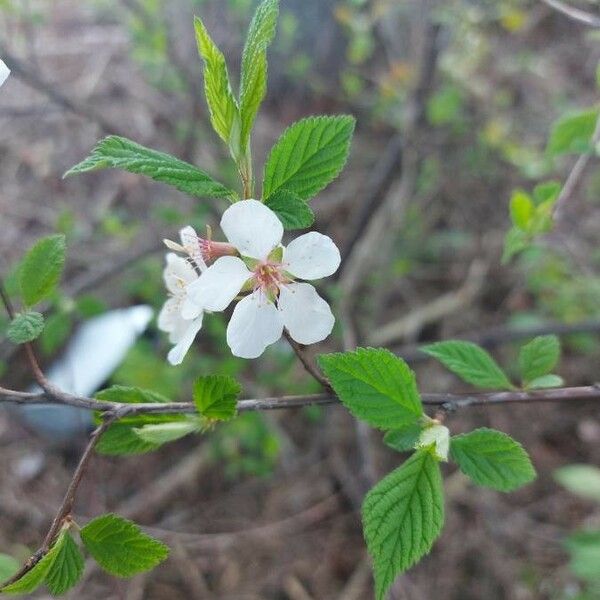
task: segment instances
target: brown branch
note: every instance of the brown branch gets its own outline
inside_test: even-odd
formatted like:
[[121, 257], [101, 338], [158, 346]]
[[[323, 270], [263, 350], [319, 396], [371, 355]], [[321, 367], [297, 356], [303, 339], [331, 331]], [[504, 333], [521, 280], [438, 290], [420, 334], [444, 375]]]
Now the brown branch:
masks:
[[330, 384], [326, 377], [320, 372], [318, 368], [307, 356], [304, 347], [294, 340], [291, 336], [288, 331], [284, 329], [284, 336], [289, 343], [298, 358], [308, 373], [327, 390], [331, 390], [332, 389]]
[[570, 18], [573, 21], [593, 27], [600, 28], [600, 18], [592, 14], [567, 4], [559, 0], [542, 0], [542, 2], [551, 8]]
[[102, 435], [106, 430], [116, 419], [116, 415], [108, 413], [105, 417], [100, 425], [92, 434], [75, 470], [62, 502], [45, 537], [42, 545], [29, 559], [20, 570], [9, 579], [2, 584], [2, 588], [20, 579], [34, 567], [48, 552], [64, 524], [70, 519], [77, 492], [87, 469], [95, 447]]

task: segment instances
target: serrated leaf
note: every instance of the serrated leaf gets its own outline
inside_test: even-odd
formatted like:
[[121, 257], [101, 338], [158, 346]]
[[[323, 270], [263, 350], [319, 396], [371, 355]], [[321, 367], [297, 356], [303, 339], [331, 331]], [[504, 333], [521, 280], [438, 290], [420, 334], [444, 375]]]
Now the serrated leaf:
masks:
[[519, 367], [523, 381], [527, 384], [534, 380], [550, 373], [554, 368], [558, 362], [560, 355], [560, 343], [558, 337], [554, 335], [545, 335], [536, 337], [528, 343], [521, 347], [519, 354]]
[[421, 419], [423, 410], [414, 374], [404, 361], [385, 349], [359, 348], [355, 351], [322, 355], [318, 357], [319, 364], [330, 381], [333, 388], [342, 402], [354, 416], [365, 421], [373, 426], [384, 430], [402, 428]]
[[152, 424], [145, 425], [141, 427], [133, 429], [134, 433], [145, 442], [154, 445], [162, 445], [169, 442], [175, 441], [200, 430], [199, 423], [190, 420], [180, 421]]
[[519, 443], [504, 433], [492, 429], [482, 428], [468, 433], [452, 437], [450, 445], [450, 456], [459, 466], [461, 471], [471, 478], [476, 484], [505, 492], [514, 490], [534, 480], [536, 474], [527, 453]]
[[225, 58], [208, 33], [201, 19], [195, 16], [194, 23], [197, 45], [199, 53], [204, 62], [204, 88], [212, 125], [214, 130], [229, 147], [233, 155], [239, 157], [241, 149], [240, 142], [241, 128], [239, 110], [231, 86]]
[[113, 575], [126, 578], [150, 570], [166, 559], [169, 553], [168, 547], [161, 542], [143, 533], [135, 523], [113, 514], [107, 514], [94, 519], [81, 529], [81, 538], [87, 550], [103, 569]]
[[527, 232], [534, 210], [534, 205], [530, 197], [525, 193], [521, 191], [515, 191], [512, 195], [510, 201], [510, 209], [511, 219], [514, 225], [523, 231]]
[[47, 553], [47, 554], [38, 561], [36, 565], [16, 581], [7, 586], [0, 589], [1, 594], [11, 594], [9, 595], [29, 594], [35, 591], [44, 581], [51, 567], [56, 555], [57, 549], [56, 543]]
[[573, 113], [560, 118], [553, 125], [549, 140], [546, 149], [546, 153], [553, 157], [564, 154], [579, 153], [589, 152], [592, 148], [592, 137], [594, 133], [599, 112], [596, 108]]
[[36, 339], [42, 332], [44, 328], [44, 319], [42, 314], [34, 311], [30, 311], [25, 313], [17, 314], [11, 322], [7, 331], [8, 338], [15, 344], [20, 344], [30, 342]]
[[529, 382], [526, 387], [528, 389], [543, 389], [560, 387], [565, 384], [563, 378], [555, 374], [549, 374], [534, 379]]
[[495, 360], [483, 349], [474, 343], [465, 341], [444, 341], [420, 347], [422, 351], [438, 360], [451, 371], [467, 382], [480, 388], [493, 389], [513, 389], [513, 386]]
[[20, 566], [17, 560], [11, 556], [6, 554], [0, 553], [0, 584], [8, 579], [14, 575], [18, 571]]
[[384, 443], [389, 447], [400, 452], [405, 452], [414, 449], [419, 439], [423, 426], [419, 421], [414, 423], [410, 423], [403, 427], [387, 431], [383, 439]]
[[278, 0], [264, 0], [257, 8], [249, 29], [242, 57], [240, 89], [241, 141], [242, 148], [246, 148], [254, 121], [259, 107], [266, 93], [267, 81], [267, 64], [266, 51], [274, 36], [277, 22], [279, 5]]
[[343, 116], [329, 116], [311, 117], [300, 120], [286, 129], [270, 152], [265, 167], [263, 187], [263, 196], [267, 201], [278, 189], [283, 188], [294, 193], [304, 200], [308, 200], [334, 180], [342, 169], [346, 161], [355, 124], [354, 117]]
[[377, 600], [383, 600], [397, 575], [410, 567], [429, 551], [442, 528], [444, 519], [443, 492], [441, 477], [438, 462], [429, 450], [424, 449], [415, 453], [400, 467], [388, 475], [369, 491], [363, 504], [362, 513], [364, 533], [369, 552], [373, 560]]
[[314, 221], [315, 217], [313, 212], [306, 202], [297, 195], [287, 190], [280, 188], [271, 197], [267, 199], [265, 203], [270, 209], [274, 211], [282, 222], [286, 230], [304, 229], [310, 227]]
[[554, 473], [554, 477], [558, 483], [571, 492], [583, 498], [595, 501], [600, 503], [600, 468], [592, 465], [580, 464], [572, 464], [557, 469]]
[[223, 375], [208, 375], [210, 376], [200, 377], [195, 381], [193, 391], [193, 399], [199, 413], [204, 417], [211, 420], [227, 420], [236, 415], [237, 399], [241, 391], [241, 387], [232, 377]]
[[79, 548], [71, 536], [67, 531], [63, 531], [60, 535], [55, 546], [55, 557], [46, 576], [45, 582], [52, 594], [56, 596], [63, 594], [74, 586], [80, 579], [83, 573], [84, 567], [84, 558]]
[[565, 544], [571, 555], [570, 568], [574, 574], [582, 579], [590, 581], [600, 581], [600, 530], [590, 530], [588, 531], [580, 531], [568, 537]]
[[[161, 444], [151, 443], [142, 439], [134, 430], [149, 424], [153, 424], [176, 421], [186, 419], [185, 415], [141, 415], [133, 417], [127, 417], [112, 425], [104, 432], [95, 449], [98, 453], [106, 455], [133, 455], [145, 453], [158, 449]], [[95, 396], [97, 400], [127, 403], [166, 403], [170, 400], [155, 392], [139, 388], [116, 385], [99, 392]]]
[[110, 168], [117, 168], [131, 173], [144, 175], [173, 187], [180, 191], [199, 198], [237, 198], [236, 193], [215, 180], [205, 172], [195, 166], [166, 153], [147, 148], [128, 139], [116, 136], [109, 136], [100, 141], [92, 151], [91, 155], [65, 173], [64, 177], [87, 172]]
[[53, 293], [60, 279], [65, 262], [66, 242], [64, 234], [49, 236], [38, 240], [25, 256], [22, 262], [19, 274], [20, 286], [23, 302], [28, 306], [32, 306], [45, 299]]

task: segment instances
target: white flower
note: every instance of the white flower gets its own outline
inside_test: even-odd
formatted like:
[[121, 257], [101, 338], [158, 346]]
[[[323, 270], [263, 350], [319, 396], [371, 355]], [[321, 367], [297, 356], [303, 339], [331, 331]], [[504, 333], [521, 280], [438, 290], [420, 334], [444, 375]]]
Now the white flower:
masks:
[[[180, 232], [181, 245], [171, 241], [165, 240], [167, 246], [182, 253], [187, 254], [189, 258], [184, 258], [173, 253], [166, 254], [166, 265], [163, 275], [170, 297], [163, 306], [158, 318], [158, 327], [169, 334], [169, 340], [175, 345], [168, 354], [168, 361], [174, 365], [180, 364], [188, 351], [202, 325], [203, 317], [203, 310], [201, 305], [189, 302], [188, 293], [189, 285], [198, 279], [199, 273], [207, 269], [201, 254], [199, 239], [192, 227], [185, 227]], [[185, 304], [187, 308], [188, 317], [182, 316], [182, 309]]]
[[0, 87], [5, 82], [8, 77], [10, 73], [10, 70], [2, 60], [0, 58]]
[[257, 358], [271, 344], [280, 338], [285, 327], [293, 339], [302, 344], [311, 344], [323, 340], [332, 332], [334, 317], [327, 302], [320, 297], [311, 284], [295, 282], [296, 278], [314, 280], [334, 274], [340, 263], [340, 252], [330, 238], [316, 232], [307, 233], [295, 239], [285, 248], [281, 246], [283, 226], [277, 215], [261, 202], [251, 199], [237, 202], [226, 210], [221, 220], [221, 226], [229, 242], [246, 261], [236, 256], [221, 256], [188, 288], [188, 300], [182, 308], [183, 318], [190, 318], [193, 305], [202, 305], [205, 310], [222, 311], [243, 291], [252, 291], [236, 305], [227, 329], [227, 342], [234, 355], [244, 358]]
[[447, 427], [435, 422], [432, 425], [426, 428], [421, 433], [415, 448], [422, 448], [430, 446], [434, 446], [434, 452], [439, 461], [448, 461], [448, 457], [450, 445], [450, 433]]

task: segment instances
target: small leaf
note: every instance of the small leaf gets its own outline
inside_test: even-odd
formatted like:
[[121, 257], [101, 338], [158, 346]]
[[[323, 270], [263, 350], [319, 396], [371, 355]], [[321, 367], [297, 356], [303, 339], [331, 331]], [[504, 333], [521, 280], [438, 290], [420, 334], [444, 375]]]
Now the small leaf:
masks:
[[195, 16], [194, 23], [197, 44], [199, 53], [204, 62], [204, 88], [212, 125], [214, 130], [229, 147], [234, 157], [239, 157], [241, 153], [240, 138], [241, 131], [240, 118], [238, 106], [232, 91], [225, 58], [208, 33], [201, 19]]
[[582, 579], [590, 581], [600, 581], [600, 575], [599, 567], [600, 563], [600, 530], [590, 530], [588, 531], [580, 531], [568, 537], [566, 541], [566, 546], [571, 555], [570, 567], [574, 574]]
[[510, 212], [512, 221], [514, 225], [523, 231], [527, 232], [534, 210], [534, 205], [530, 197], [525, 193], [521, 191], [515, 191], [511, 197], [510, 204]]
[[564, 154], [583, 153], [591, 151], [592, 147], [591, 143], [599, 113], [597, 109], [591, 109], [570, 114], [559, 119], [554, 123], [546, 149], [546, 153], [553, 157]]
[[516, 227], [512, 227], [506, 234], [504, 242], [504, 248], [501, 260], [502, 264], [508, 264], [513, 257], [528, 248], [531, 244], [531, 236]]
[[42, 332], [44, 328], [44, 320], [43, 315], [37, 312], [28, 312], [16, 315], [10, 324], [7, 333], [8, 338], [15, 344], [20, 344], [30, 342], [36, 339]]
[[47, 554], [38, 561], [33, 568], [32, 568], [19, 579], [7, 586], [0, 589], [1, 594], [29, 594], [35, 591], [44, 581], [55, 559], [57, 551], [56, 543], [47, 553]]
[[555, 374], [549, 374], [534, 379], [527, 384], [526, 387], [528, 389], [541, 389], [561, 387], [564, 383], [563, 378]]
[[318, 360], [321, 367], [328, 378], [337, 395], [354, 416], [365, 421], [374, 427], [386, 430], [401, 428], [419, 421], [423, 413], [420, 397], [417, 387], [414, 374], [404, 361], [385, 349], [359, 348], [352, 352], [328, 354], [319, 356]]
[[94, 519], [81, 529], [81, 538], [86, 548], [92, 556], [104, 570], [113, 575], [126, 578], [150, 570], [166, 559], [169, 553], [168, 547], [161, 542], [143, 533], [135, 523], [113, 514], [107, 514]]
[[20, 271], [20, 286], [23, 302], [28, 306], [32, 306], [45, 299], [53, 293], [60, 279], [65, 262], [66, 242], [63, 234], [49, 236], [41, 239], [28, 251], [23, 260]]
[[71, 536], [67, 531], [63, 531], [60, 535], [55, 546], [55, 557], [45, 579], [46, 584], [53, 595], [61, 595], [73, 587], [80, 579], [83, 573], [84, 567], [84, 558], [79, 548]]
[[362, 511], [364, 534], [370, 554], [373, 560], [377, 600], [383, 600], [397, 575], [410, 567], [431, 550], [433, 543], [440, 533], [444, 519], [443, 492], [440, 470], [438, 462], [429, 450], [420, 450], [414, 454], [399, 468], [388, 475], [369, 491], [363, 504]]
[[0, 584], [8, 579], [14, 575], [18, 571], [20, 566], [18, 561], [11, 556], [6, 554], [0, 553]]
[[467, 382], [480, 388], [495, 389], [514, 389], [512, 385], [500, 367], [486, 351], [472, 342], [460, 341], [439, 342], [421, 347], [422, 351], [438, 360], [451, 371]]
[[521, 347], [519, 355], [519, 366], [522, 378], [525, 383], [529, 383], [534, 380], [550, 373], [554, 368], [558, 362], [560, 355], [560, 343], [558, 337], [554, 335], [545, 335], [543, 336], [538, 336], [528, 343]]
[[157, 181], [164, 183], [190, 195], [201, 198], [236, 198], [236, 193], [215, 180], [202, 170], [169, 154], [150, 149], [125, 138], [116, 136], [109, 136], [99, 142], [89, 157], [69, 170], [64, 177], [86, 172], [109, 168], [117, 168], [132, 173], [145, 175]]
[[583, 498], [595, 501], [600, 503], [600, 468], [591, 465], [581, 464], [572, 464], [557, 469], [554, 473], [555, 480], [569, 491]]
[[536, 475], [528, 455], [521, 445], [509, 436], [496, 430], [481, 428], [468, 433], [452, 437], [450, 447], [450, 456], [459, 466], [461, 471], [470, 477], [476, 484], [505, 492], [514, 490], [534, 480]]
[[204, 417], [211, 420], [228, 420], [236, 415], [237, 399], [241, 391], [241, 387], [232, 377], [223, 375], [211, 375], [198, 378], [194, 384], [193, 395], [193, 399], [199, 413]]
[[268, 207], [275, 212], [283, 224], [286, 230], [304, 229], [311, 226], [315, 218], [313, 212], [306, 202], [294, 193], [280, 188], [264, 202]]
[[247, 37], [242, 57], [240, 91], [241, 137], [241, 147], [246, 148], [254, 121], [259, 107], [266, 93], [267, 81], [267, 64], [266, 51], [274, 36], [278, 17], [278, 0], [264, 0], [258, 7], [251, 23]]
[[354, 117], [344, 116], [329, 116], [311, 117], [300, 120], [286, 129], [270, 152], [265, 167], [263, 187], [263, 198], [267, 200], [279, 189], [283, 188], [294, 193], [302, 199], [307, 200], [314, 196], [336, 178], [341, 171], [346, 161], [355, 124]]
[[400, 452], [405, 452], [414, 449], [419, 439], [423, 426], [420, 422], [415, 422], [400, 428], [394, 429], [387, 431], [383, 439], [384, 443], [389, 447]]
[[190, 420], [178, 421], [173, 422], [143, 425], [145, 426], [133, 429], [134, 433], [145, 442], [154, 445], [162, 445], [169, 442], [175, 441], [200, 430], [199, 423]]
[[538, 206], [546, 202], [554, 204], [558, 197], [562, 188], [561, 183], [554, 181], [548, 181], [536, 185], [533, 191], [533, 199], [536, 206]]

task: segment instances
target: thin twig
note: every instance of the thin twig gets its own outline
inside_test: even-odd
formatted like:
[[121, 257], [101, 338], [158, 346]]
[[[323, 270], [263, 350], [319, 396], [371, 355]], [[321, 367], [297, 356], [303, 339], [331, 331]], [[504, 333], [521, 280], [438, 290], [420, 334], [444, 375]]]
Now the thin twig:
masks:
[[559, 0], [542, 0], [543, 3], [573, 20], [573, 21], [597, 28], [600, 28], [600, 18], [592, 14], [575, 7], [573, 7]]
[[293, 339], [287, 330], [284, 330], [284, 336], [308, 373], [327, 390], [332, 390], [331, 385], [327, 379], [319, 370], [317, 366], [307, 357], [304, 347]]

